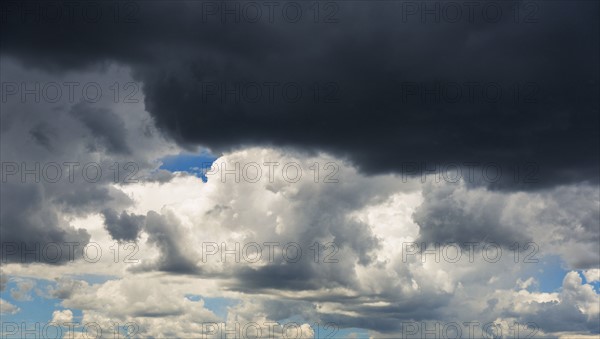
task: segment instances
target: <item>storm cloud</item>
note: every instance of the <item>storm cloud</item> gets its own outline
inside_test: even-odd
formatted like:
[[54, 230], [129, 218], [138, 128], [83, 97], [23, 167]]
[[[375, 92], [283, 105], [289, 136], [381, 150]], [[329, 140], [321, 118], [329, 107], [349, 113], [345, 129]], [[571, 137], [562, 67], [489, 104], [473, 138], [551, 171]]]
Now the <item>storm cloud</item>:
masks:
[[[2, 52], [31, 66], [56, 71], [96, 67], [112, 60], [132, 67], [136, 79], [142, 81], [146, 107], [161, 130], [182, 145], [203, 145], [218, 153], [248, 145], [285, 145], [308, 151], [326, 151], [349, 159], [366, 173], [401, 173], [406, 163], [424, 163], [429, 167], [469, 163], [478, 168], [493, 163], [504, 169], [505, 176], [490, 187], [529, 189], [573, 182], [597, 182], [599, 142], [598, 125], [598, 3], [591, 1], [533, 3], [502, 1], [491, 6], [473, 6], [470, 20], [465, 6], [460, 20], [451, 21], [446, 9], [431, 14], [414, 2], [335, 2], [317, 21], [307, 6], [298, 5], [304, 16], [292, 23], [281, 10], [290, 6], [287, 2], [278, 3], [270, 22], [264, 7], [261, 19], [251, 23], [239, 7], [237, 16], [228, 14], [221, 3], [188, 1], [174, 5], [154, 1], [134, 4], [129, 20], [116, 21], [106, 16], [89, 24], [81, 15], [71, 20], [33, 20], [20, 27], [27, 16], [9, 16], [4, 19]], [[527, 182], [506, 173], [512, 169], [532, 163], [538, 167], [534, 181]], [[3, 12], [21, 14], [20, 4], [4, 3]], [[102, 135], [109, 148], [118, 151], [113, 137]], [[430, 12], [442, 4], [431, 3]]]

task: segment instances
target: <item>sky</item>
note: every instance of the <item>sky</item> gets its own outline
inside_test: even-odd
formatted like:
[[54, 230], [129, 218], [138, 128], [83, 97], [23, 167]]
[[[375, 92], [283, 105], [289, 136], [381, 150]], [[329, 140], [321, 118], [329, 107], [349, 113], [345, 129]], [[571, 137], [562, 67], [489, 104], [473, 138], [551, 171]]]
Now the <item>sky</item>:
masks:
[[600, 334], [600, 233], [599, 4], [594, 1], [309, 1], [34, 1], [0, 1], [0, 332], [2, 338], [556, 338], [597, 338]]

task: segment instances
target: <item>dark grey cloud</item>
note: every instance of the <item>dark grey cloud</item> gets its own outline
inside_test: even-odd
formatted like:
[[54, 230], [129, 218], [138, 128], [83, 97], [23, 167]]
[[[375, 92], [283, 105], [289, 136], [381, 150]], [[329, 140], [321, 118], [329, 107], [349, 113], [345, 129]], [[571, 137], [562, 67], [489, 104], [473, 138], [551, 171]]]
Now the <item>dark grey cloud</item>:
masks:
[[[448, 305], [451, 295], [420, 295], [411, 297], [405, 296], [400, 301], [393, 298], [381, 299], [377, 296], [368, 295], [354, 296], [350, 297], [322, 295], [322, 298], [302, 298], [302, 300], [293, 300], [285, 298], [271, 299], [260, 301], [261, 308], [265, 310], [268, 318], [277, 321], [283, 321], [292, 317], [303, 317], [307, 319], [317, 319], [322, 325], [329, 324], [337, 329], [350, 328], [359, 328], [377, 331], [381, 333], [396, 334], [402, 330], [402, 323], [413, 321], [419, 322], [436, 319], [440, 319], [440, 309]], [[323, 304], [331, 301], [336, 302], [338, 306], [334, 312], [328, 312], [329, 309], [324, 308]], [[361, 316], [352, 316], [338, 311], [350, 312]], [[377, 305], [376, 302], [382, 302], [386, 305]]]
[[[83, 248], [89, 241], [90, 235], [77, 217], [83, 218], [100, 213], [105, 209], [121, 211], [131, 206], [133, 200], [113, 184], [118, 183], [128, 184], [126, 178], [143, 179], [153, 172], [159, 164], [156, 160], [170, 145], [154, 135], [144, 136], [144, 130], [151, 129], [151, 119], [140, 104], [117, 108], [109, 94], [103, 95], [106, 100], [95, 103], [69, 102], [69, 94], [65, 92], [57, 103], [35, 102], [32, 95], [29, 100], [3, 100], [1, 109], [0, 122], [1, 129], [0, 156], [2, 165], [0, 237], [2, 241], [2, 262], [45, 262], [59, 264], [79, 259]], [[38, 71], [22, 67], [3, 56], [1, 61], [2, 73], [2, 83], [26, 83], [31, 84], [50, 83], [81, 82], [89, 73], [57, 74]], [[92, 75], [93, 82], [100, 83], [107, 79], [108, 85], [102, 86], [105, 90], [118, 79], [119, 75]], [[53, 246], [45, 256], [44, 247], [59, 245], [63, 253], [54, 261]], [[16, 169], [16, 173], [8, 175], [6, 164], [12, 164]], [[70, 243], [78, 244], [73, 256], [69, 255]], [[26, 250], [33, 250], [35, 254], [23, 255]], [[48, 173], [43, 170], [49, 165], [53, 166]], [[168, 176], [163, 174], [163, 181], [168, 181]], [[115, 171], [115, 162], [119, 167], [120, 171]]]
[[56, 137], [57, 131], [45, 123], [39, 123], [30, 130], [30, 133], [33, 139], [40, 145], [46, 148], [47, 150], [51, 151], [53, 150], [52, 141]]
[[[89, 242], [90, 235], [86, 230], [72, 226], [61, 215], [49, 202], [42, 186], [34, 184], [18, 184], [10, 183], [2, 183], [2, 189], [0, 193], [2, 204], [0, 212], [0, 221], [2, 225], [2, 262], [46, 262], [54, 264], [60, 264], [77, 259], [81, 254], [81, 248]], [[78, 250], [72, 252], [73, 244], [77, 244]], [[51, 246], [47, 252], [44, 250], [47, 246]], [[61, 254], [57, 255], [57, 245]], [[73, 253], [72, 257], [69, 253]]]
[[126, 141], [127, 130], [123, 121], [118, 115], [104, 108], [96, 108], [87, 103], [82, 102], [72, 106], [71, 114], [80, 120], [89, 130], [94, 138], [94, 143], [90, 144], [90, 147], [93, 151], [99, 145], [105, 148], [108, 153], [129, 154], [131, 151]]
[[413, 216], [414, 221], [420, 226], [420, 239], [432, 245], [436, 243], [440, 244], [455, 243], [461, 246], [468, 246], [467, 243], [492, 243], [503, 246], [508, 247], [516, 243], [525, 243], [532, 240], [530, 236], [524, 233], [524, 221], [512, 222], [508, 221], [503, 217], [508, 200], [502, 197], [496, 197], [487, 192], [480, 192], [480, 194], [458, 190], [454, 184], [436, 188], [432, 185], [425, 185], [423, 192], [423, 204], [418, 207]]
[[148, 235], [148, 243], [156, 246], [160, 252], [160, 256], [155, 262], [144, 264], [134, 268], [134, 270], [142, 271], [149, 270], [154, 270], [178, 274], [196, 274], [200, 272], [200, 268], [196, 264], [194, 260], [188, 256], [188, 253], [180, 241], [184, 238], [184, 231], [181, 226], [179, 221], [173, 213], [160, 214], [151, 210], [146, 216], [146, 223], [144, 229]]
[[1, 270], [0, 273], [0, 291], [4, 291], [8, 282], [8, 276], [6, 276]]
[[85, 287], [86, 283], [82, 281], [76, 280], [66, 277], [55, 278], [55, 284], [47, 286], [47, 296], [51, 298], [63, 299], [67, 299], [71, 297], [77, 290]]
[[[540, 167], [535, 182], [522, 184], [507, 175], [492, 187], [526, 189], [576, 181], [598, 182], [599, 125], [598, 114], [598, 3], [591, 1], [536, 1], [535, 23], [514, 23], [514, 6], [527, 14], [532, 9], [522, 2], [503, 1], [495, 3], [503, 14], [498, 22], [486, 22], [480, 14], [475, 22], [421, 22], [418, 14], [403, 21], [404, 2], [338, 2], [337, 23], [315, 23], [308, 16], [308, 6], [303, 6], [305, 16], [298, 23], [260, 21], [222, 24], [216, 15], [203, 21], [203, 2], [194, 1], [172, 4], [160, 1], [139, 2], [134, 23], [117, 23], [106, 18], [92, 24], [78, 20], [21, 24], [18, 16], [4, 21], [2, 54], [14, 56], [28, 65], [57, 71], [102, 65], [110, 60], [133, 66], [136, 79], [144, 82], [145, 104], [160, 129], [183, 145], [205, 145], [218, 152], [246, 145], [283, 145], [305, 150], [324, 150], [348, 158], [366, 173], [400, 172], [405, 162], [426, 162], [432, 165], [469, 162], [482, 164], [496, 163], [506, 170], [532, 161]], [[224, 84], [231, 87], [235, 84], [278, 82], [275, 102], [226, 99], [223, 103], [214, 95], [207, 95], [207, 84]], [[434, 99], [426, 92], [440, 84], [460, 84], [463, 95], [457, 103]], [[280, 99], [284, 83], [294, 83], [302, 88], [303, 96], [295, 103]], [[483, 99], [482, 88], [502, 88], [502, 97], [496, 101]], [[119, 144], [103, 126], [96, 126], [109, 146], [118, 151]], [[319, 83], [319, 100], [332, 99], [329, 95], [338, 90], [335, 102], [314, 102], [313, 85]], [[474, 83], [478, 94], [474, 101], [467, 101], [467, 83]], [[420, 94], [405, 97], [408, 87]], [[520, 87], [519, 96], [515, 97], [515, 86]]]
[[127, 206], [131, 204], [132, 202], [123, 192], [103, 185], [83, 185], [76, 190], [64, 192], [64, 191], [55, 192], [56, 196], [51, 200], [64, 211], [75, 214], [84, 215], [88, 213], [98, 212], [98, 206], [108, 205]]
[[104, 217], [104, 221], [105, 227], [114, 240], [132, 241], [136, 240], [145, 222], [145, 216], [141, 215], [129, 214], [125, 211], [122, 211], [120, 215], [114, 209], [106, 209], [101, 212]]
[[449, 295], [437, 295], [433, 297], [422, 296], [408, 300], [395, 302], [388, 306], [382, 307], [364, 306], [364, 300], [358, 300], [351, 302], [347, 306], [349, 310], [364, 315], [360, 317], [355, 317], [339, 314], [322, 314], [322, 319], [326, 322], [336, 324], [341, 327], [354, 328], [363, 328], [385, 333], [392, 333], [396, 334], [402, 331], [403, 323], [410, 322], [420, 322], [428, 320], [440, 319], [439, 309], [447, 305], [449, 299]]
[[[266, 266], [258, 268], [243, 267], [237, 270], [236, 275], [237, 282], [231, 288], [249, 293], [255, 293], [262, 290], [269, 290], [269, 289], [298, 291], [307, 290], [315, 290], [324, 287], [324, 281], [318, 279], [318, 275], [310, 265], [300, 265], [296, 263], [290, 264], [278, 264]], [[327, 286], [334, 286], [339, 284], [336, 281], [325, 282]]]
[[494, 244], [513, 249], [516, 242], [522, 246], [530, 242], [535, 242], [540, 253], [559, 252], [565, 260], [566, 267], [573, 269], [585, 269], [596, 268], [600, 263], [600, 203], [597, 189], [584, 185], [575, 185], [527, 193], [521, 192], [500, 192], [483, 189], [473, 189], [457, 184], [423, 185], [423, 202], [413, 213], [413, 219], [419, 226], [419, 241], [427, 243], [432, 249], [435, 243], [442, 244], [455, 243], [464, 247], [470, 247], [469, 243], [476, 243], [475, 251], [482, 250], [484, 244]]

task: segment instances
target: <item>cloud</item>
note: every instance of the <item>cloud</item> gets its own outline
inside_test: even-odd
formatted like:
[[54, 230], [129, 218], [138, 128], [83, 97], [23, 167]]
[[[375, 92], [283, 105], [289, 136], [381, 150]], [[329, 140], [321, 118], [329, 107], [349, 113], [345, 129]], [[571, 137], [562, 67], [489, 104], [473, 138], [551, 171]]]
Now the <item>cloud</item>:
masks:
[[[361, 328], [376, 337], [398, 337], [402, 332], [402, 322], [437, 323], [476, 321], [483, 323], [497, 321], [508, 327], [514, 322], [535, 322], [543, 333], [556, 337], [567, 331], [571, 333], [595, 333], [597, 326], [593, 322], [598, 294], [575, 273], [566, 275], [561, 289], [551, 292], [539, 291], [539, 264], [514, 262], [514, 252], [505, 246], [499, 262], [488, 262], [478, 250], [472, 263], [464, 252], [459, 262], [437, 261], [430, 254], [424, 262], [417, 254], [405, 256], [403, 244], [417, 242], [437, 236], [431, 220], [441, 220], [453, 227], [470, 227], [454, 241], [466, 241], [492, 223], [496, 235], [510, 239], [512, 231], [538, 244], [537, 259], [558, 255], [569, 269], [579, 264], [567, 246], [574, 246], [582, 257], [598, 258], [592, 245], [594, 237], [593, 217], [598, 189], [583, 185], [574, 185], [533, 192], [503, 192], [457, 183], [433, 183], [391, 175], [366, 176], [347, 162], [326, 154], [310, 155], [285, 149], [250, 148], [222, 155], [208, 174], [206, 183], [192, 175], [177, 175], [167, 182], [142, 181], [117, 187], [133, 201], [125, 213], [129, 216], [147, 216], [138, 236], [135, 256], [139, 263], [113, 262], [112, 252], [101, 267], [81, 263], [55, 271], [9, 267], [11, 276], [40, 274], [46, 278], [61, 277], [47, 291], [47, 296], [61, 299], [61, 307], [81, 310], [85, 321], [109, 325], [109, 321], [132, 321], [139, 324], [142, 335], [167, 336], [187, 336], [202, 333], [202, 321], [222, 322], [287, 321], [295, 315], [300, 323], [333, 322], [340, 328]], [[96, 216], [95, 223], [85, 222], [94, 240], [106, 249], [115, 243], [101, 216]], [[191, 294], [207, 298], [225, 298], [235, 302], [226, 309], [227, 319], [216, 317], [213, 308], [184, 297]], [[99, 283], [87, 283], [75, 277], [67, 280], [64, 275], [82, 272], [110, 272], [116, 276]], [[242, 170], [247, 163], [263, 164], [274, 160], [280, 162], [271, 175], [264, 166], [260, 181]], [[332, 249], [321, 248], [317, 263], [310, 247], [315, 241], [324, 244], [330, 242], [337, 244], [336, 263], [324, 263], [323, 259]], [[282, 246], [293, 241], [301, 246], [304, 254], [296, 263], [283, 256]], [[283, 176], [282, 166], [295, 162], [304, 172], [295, 183]], [[262, 258], [254, 263], [246, 259], [243, 249], [250, 242], [262, 246]], [[322, 183], [326, 163], [338, 164], [337, 183]], [[279, 242], [271, 262], [264, 242]], [[206, 256], [205, 243], [217, 244], [218, 253]], [[315, 183], [314, 171], [308, 168], [318, 163], [322, 170]], [[173, 327], [174, 319], [188, 323], [182, 328]], [[240, 171], [237, 183], [235, 173], [223, 174], [236, 168], [237, 163]], [[487, 241], [501, 241], [489, 236]]]
[[414, 211], [413, 219], [419, 226], [420, 240], [430, 244], [439, 243], [443, 244], [456, 243], [466, 247], [468, 242], [485, 243], [493, 243], [509, 249], [516, 243], [522, 247], [531, 242], [538, 247], [537, 251], [560, 253], [571, 269], [585, 269], [598, 267], [600, 263], [600, 213], [597, 189], [583, 185], [564, 186], [538, 192], [499, 192], [481, 188], [473, 188], [463, 184], [441, 183], [437, 184], [429, 183], [423, 186], [423, 203]]
[[5, 290], [8, 282], [8, 276], [6, 276], [1, 270], [0, 273], [0, 292]]
[[[33, 184], [21, 184], [5, 183], [1, 192], [3, 207], [0, 216], [2, 221], [3, 241], [6, 252], [2, 260], [13, 262], [46, 261], [47, 257], [39, 250], [48, 244], [57, 244], [67, 254], [69, 243], [76, 243], [84, 245], [89, 241], [89, 234], [82, 228], [77, 229], [69, 224], [60, 216], [49, 202], [46, 196], [46, 190], [41, 186]], [[59, 256], [59, 263], [68, 260], [67, 256]], [[26, 249], [33, 250], [32, 254], [26, 255]], [[8, 250], [8, 246], [14, 247], [14, 250]], [[49, 262], [54, 261], [48, 256]]]
[[[76, 243], [79, 250], [89, 243], [91, 235], [87, 228], [73, 223], [74, 218], [81, 218], [99, 213], [106, 209], [121, 212], [131, 205], [132, 200], [113, 185], [147, 179], [160, 164], [157, 159], [178, 149], [155, 133], [145, 133], [153, 129], [149, 114], [143, 110], [143, 104], [130, 103], [125, 107], [116, 105], [107, 93], [96, 103], [81, 103], [78, 96], [71, 99], [67, 88], [57, 102], [37, 102], [33, 100], [7, 100], [2, 103], [2, 130], [1, 143], [3, 184], [1, 192], [2, 206], [0, 213], [3, 248], [3, 262], [64, 264], [70, 261], [81, 259], [81, 251], [75, 251], [73, 256], [68, 255], [70, 243]], [[59, 75], [21, 67], [11, 59], [2, 57], [2, 83], [30, 82], [40, 84], [89, 83], [94, 83], [106, 90], [116, 81], [120, 83], [128, 83], [128, 72], [114, 67], [95, 73], [93, 71]], [[59, 246], [63, 254], [56, 257], [43, 251], [46, 246]], [[34, 251], [25, 255], [27, 250]], [[137, 152], [127, 152], [133, 149]]]
[[55, 279], [55, 284], [48, 286], [47, 296], [51, 298], [63, 299], [67, 299], [71, 297], [75, 293], [80, 290], [84, 288], [89, 285], [84, 281], [76, 280], [65, 277], [62, 277]]
[[600, 280], [600, 269], [589, 269], [591, 270], [587, 270], [583, 271], [583, 275], [584, 275], [588, 283], [597, 282], [599, 282]]
[[72, 311], [67, 309], [68, 310], [58, 310], [54, 311], [53, 310], [51, 323], [62, 324], [60, 325], [67, 323], [72, 323], [73, 321], [73, 315]]
[[[568, 6], [555, 2], [538, 3], [534, 23], [514, 22], [512, 5], [525, 12], [527, 3], [495, 3], [503, 15], [497, 23], [478, 15], [478, 22], [422, 22], [417, 15], [407, 17], [402, 3], [381, 3], [365, 5], [352, 2], [337, 3], [336, 24], [316, 24], [305, 16], [300, 22], [247, 22], [222, 24], [218, 15], [208, 15], [200, 2], [183, 2], [174, 7], [156, 2], [138, 4], [135, 21], [125, 28], [106, 19], [90, 25], [78, 20], [48, 23], [43, 20], [20, 28], [18, 19], [7, 20], [3, 34], [3, 53], [29, 66], [58, 72], [103, 66], [112, 61], [131, 66], [135, 79], [142, 82], [146, 106], [160, 130], [186, 147], [203, 144], [218, 153], [251, 145], [281, 145], [309, 151], [325, 151], [350, 160], [366, 174], [401, 172], [405, 163], [424, 162], [431, 166], [472, 162], [480, 169], [491, 163], [500, 165], [505, 172], [532, 162], [538, 166], [535, 182], [525, 183], [506, 174], [494, 187], [527, 190], [565, 183], [598, 181], [598, 79], [598, 51], [590, 41], [597, 41], [597, 2], [582, 2]], [[84, 115], [88, 125], [94, 123], [95, 133], [110, 151], [125, 150], [118, 122], [97, 124], [92, 115]], [[256, 104], [238, 89], [239, 100], [230, 98], [236, 84], [258, 86], [263, 95]], [[299, 101], [286, 100], [282, 90], [290, 83], [304, 92]], [[456, 103], [442, 96], [458, 87], [462, 94]], [[59, 29], [64, 37], [53, 44], [46, 43]], [[499, 93], [503, 96], [486, 99], [490, 89]], [[274, 101], [266, 95], [273, 89]], [[466, 93], [477, 93], [474, 100]], [[265, 87], [268, 82], [278, 86]]]
[[[157, 223], [148, 230], [148, 243], [158, 251], [148, 265], [142, 263], [139, 268], [164, 272], [166, 267], [186, 267], [185, 273], [218, 282], [223, 294], [236, 293], [242, 302], [229, 310], [229, 316], [252, 320], [261, 311], [267, 319], [280, 321], [292, 313], [321, 321], [331, 321], [345, 328], [366, 328], [384, 336], [398, 334], [401, 321], [494, 321], [511, 309], [501, 298], [520, 298], [541, 303], [568, 298], [549, 293], [527, 292], [538, 288], [533, 277], [539, 267], [535, 264], [515, 263], [511, 246], [515, 240], [522, 246], [532, 240], [539, 246], [533, 257], [540, 260], [548, 255], [560, 255], [571, 268], [584, 264], [571, 257], [566, 243], [573, 244], [581, 255], [597, 259], [595, 248], [584, 247], [593, 242], [593, 218], [596, 190], [586, 186], [567, 186], [539, 192], [500, 192], [459, 183], [422, 184], [418, 178], [407, 180], [400, 176], [365, 176], [347, 163], [324, 154], [314, 157], [285, 150], [252, 148], [226, 154], [217, 160], [205, 183], [192, 176], [178, 176], [166, 184], [144, 183], [125, 187], [126, 194], [137, 198], [134, 213], [139, 214], [162, 207], [160, 214], [149, 211]], [[481, 250], [476, 250], [474, 263], [465, 252], [459, 262], [434, 261], [432, 255], [424, 262], [416, 255], [403, 260], [403, 243], [443, 241], [443, 227], [436, 227], [432, 220], [438, 220], [456, 228], [449, 241], [477, 241], [480, 245], [495, 241], [503, 246], [504, 250], [499, 262], [483, 261]], [[330, 162], [339, 164], [338, 183], [316, 183], [310, 170], [296, 182], [287, 182], [279, 170], [285, 163], [297, 163], [303, 170], [315, 163], [323, 165]], [[323, 243], [331, 241], [339, 245], [335, 264], [315, 263], [309, 246], [316, 241]], [[275, 158], [280, 163], [271, 180], [266, 170], [257, 182], [250, 182], [241, 169], [248, 163], [264, 164]], [[279, 252], [282, 246], [293, 241], [303, 246], [303, 258], [297, 262], [288, 262]], [[244, 258], [244, 245], [257, 243], [263, 248], [261, 260], [253, 263]], [[273, 262], [269, 262], [266, 248], [263, 242], [278, 242]], [[214, 255], [202, 256], [207, 241], [216, 246]], [[525, 302], [514, 310], [522, 321], [528, 309]], [[573, 225], [584, 225], [581, 238], [573, 233]], [[585, 317], [576, 319], [583, 329], [589, 326]], [[141, 242], [140, 253], [148, 253], [149, 248]], [[492, 294], [496, 290], [505, 292], [507, 297]], [[235, 174], [236, 163], [240, 170], [238, 181]], [[454, 309], [461, 309], [460, 315], [454, 315]], [[520, 253], [522, 260], [530, 251]], [[254, 307], [246, 304], [249, 297]]]
[[90, 147], [93, 151], [98, 144], [105, 148], [108, 153], [130, 154], [131, 152], [126, 140], [127, 131], [123, 120], [115, 113], [103, 108], [96, 108], [91, 105], [81, 102], [73, 106], [70, 113], [85, 125], [91, 133], [94, 138], [95, 143], [90, 144]]
[[145, 216], [140, 216], [133, 214], [129, 214], [124, 211], [119, 215], [113, 209], [106, 209], [102, 211], [105, 221], [104, 220], [105, 226], [112, 238], [116, 240], [134, 241], [138, 238], [139, 233], [145, 222]]
[[[283, 148], [250, 148], [222, 155], [208, 174], [207, 183], [192, 175], [179, 174], [167, 182], [143, 181], [114, 187], [132, 200], [127, 209], [103, 210], [109, 218], [118, 218], [120, 226], [123, 213], [141, 222], [133, 257], [139, 262], [114, 261], [112, 251], [98, 264], [77, 262], [57, 270], [9, 266], [6, 273], [15, 276], [38, 276], [47, 279], [58, 278], [47, 291], [47, 297], [60, 298], [62, 307], [82, 310], [84, 320], [108, 324], [109, 320], [134, 321], [140, 325], [144, 334], [159, 336], [202, 334], [201, 324], [195, 319], [184, 330], [170, 326], [175, 318], [185, 320], [201, 306], [194, 301], [178, 301], [188, 294], [235, 300], [226, 312], [228, 318], [240, 321], [288, 321], [286, 317], [296, 315], [303, 322], [333, 322], [341, 328], [362, 328], [377, 337], [399, 336], [402, 322], [494, 321], [499, 318], [503, 324], [533, 321], [547, 334], [567, 329], [574, 333], [593, 333], [597, 328], [590, 320], [598, 295], [571, 275], [565, 281], [561, 290], [551, 293], [538, 291], [539, 264], [515, 263], [510, 241], [535, 241], [539, 247], [532, 257], [539, 259], [558, 255], [569, 269], [590, 268], [597, 259], [594, 225], [598, 189], [584, 185], [573, 185], [533, 192], [505, 192], [470, 186], [464, 183], [437, 183], [394, 175], [364, 175], [349, 163], [327, 154], [312, 155]], [[443, 227], [434, 227], [436, 219], [450, 227], [457, 227], [453, 241], [473, 240], [472, 235], [494, 231], [485, 241], [496, 241], [506, 246], [499, 262], [483, 261], [481, 251], [476, 251], [473, 263], [464, 252], [459, 262], [437, 261], [429, 254], [424, 262], [418, 254], [405, 255], [404, 243], [443, 240]], [[71, 220], [85, 226], [94, 241], [105, 249], [114, 245], [114, 238], [101, 215]], [[67, 275], [86, 273], [115, 275], [108, 281], [91, 284]], [[254, 180], [247, 163], [264, 164], [272, 161], [280, 162], [271, 174], [263, 164], [260, 179]], [[316, 263], [314, 249], [309, 248], [316, 242], [337, 244], [333, 263], [322, 262], [333, 249], [321, 247]], [[251, 242], [262, 246], [261, 260], [251, 262], [244, 251]], [[288, 261], [284, 255], [293, 256], [295, 248], [281, 249], [293, 241], [303, 249], [302, 257], [296, 262]], [[568, 314], [572, 324], [561, 326], [542, 321], [544, 317], [554, 319]], [[292, 168], [285, 177], [284, 165], [293, 163], [303, 170], [302, 177], [292, 180]], [[337, 164], [336, 182], [323, 183], [332, 170], [323, 171], [327, 163]], [[265, 242], [278, 242], [271, 259]], [[216, 244], [217, 253], [206, 255], [206, 243]], [[206, 315], [199, 319], [219, 322], [224, 320]], [[110, 306], [100, 307], [102, 300], [112, 299]], [[125, 307], [117, 300], [129, 300], [131, 307]], [[319, 163], [319, 175], [309, 168]], [[117, 258], [129, 257], [131, 247]], [[168, 291], [148, 291], [159, 286]], [[163, 305], [157, 300], [172, 300]], [[594, 259], [587, 263], [578, 258]]]
[[111, 329], [114, 321], [123, 324], [131, 322], [135, 325], [141, 335], [158, 337], [165, 336], [188, 337], [202, 333], [202, 322], [217, 322], [221, 320], [213, 313], [204, 307], [204, 300], [192, 301], [184, 297], [184, 292], [178, 287], [164, 288], [165, 281], [158, 278], [141, 274], [141, 275], [118, 280], [113, 280], [100, 284], [81, 284], [68, 299], [63, 300], [62, 306], [83, 310], [82, 324], [95, 322], [104, 329]]
[[483, 188], [469, 190], [457, 185], [441, 185], [437, 187], [430, 185], [425, 185], [423, 192], [423, 204], [415, 211], [414, 220], [419, 224], [421, 240], [433, 243], [457, 243], [461, 245], [469, 242], [473, 243], [492, 242], [507, 247], [518, 241], [526, 242], [532, 240], [523, 234], [521, 225], [505, 220], [505, 215], [512, 216], [513, 215], [504, 211], [508, 202], [502, 194], [487, 191]]
[[[600, 254], [598, 87], [598, 2], [536, 2], [535, 22], [514, 22], [516, 13], [528, 12], [532, 3], [504, 2], [490, 5], [504, 12], [501, 22], [425, 22], [420, 13], [405, 20], [410, 2], [332, 2], [337, 23], [314, 22], [314, 4], [300, 3], [305, 13], [301, 21], [222, 23], [223, 16], [206, 13], [206, 2], [181, 1], [174, 5], [153, 1], [132, 4], [136, 22], [112, 22], [107, 15], [94, 24], [84, 20], [25, 20], [19, 2], [2, 2], [1, 59], [3, 90], [0, 143], [4, 176], [8, 162], [31, 169], [53, 163], [79, 162], [73, 181], [63, 166], [62, 179], [54, 183], [42, 173], [11, 173], [1, 189], [2, 271], [0, 286], [18, 301], [30, 301], [39, 278], [49, 285], [39, 295], [52, 300], [52, 319], [97, 322], [110, 334], [115, 323], [135, 322], [141, 337], [195, 337], [206, 332], [203, 322], [285, 322], [295, 318], [310, 336], [308, 324], [333, 322], [338, 328], [359, 328], [373, 337], [399, 338], [406, 321], [429, 324], [467, 321], [500, 322], [505, 330], [515, 322], [534, 322], [543, 336], [554, 337], [600, 333], [597, 285]], [[481, 251], [451, 263], [442, 255], [407, 254], [406, 244], [492, 242], [502, 245], [503, 255], [496, 263], [483, 260]], [[199, 147], [208, 147], [218, 159], [205, 182], [189, 173], [162, 170], [160, 159], [186, 151], [199, 153]], [[66, 244], [93, 242], [105, 251], [97, 264], [63, 255], [57, 261], [22, 253], [56, 243], [67, 254]], [[63, 94], [56, 103], [32, 92], [10, 94], [5, 85], [43, 86], [50, 83], [63, 84]], [[81, 168], [88, 163], [103, 168], [98, 180], [88, 180]], [[96, 102], [79, 91], [88, 83], [104, 91]], [[530, 254], [536, 259], [559, 258], [560, 268], [522, 260]], [[568, 270], [561, 284], [542, 280], [552, 271]], [[0, 298], [3, 314], [16, 314], [21, 309]], [[462, 180], [449, 182], [455, 164], [461, 168]], [[73, 101], [64, 83], [78, 83]], [[111, 3], [91, 4], [118, 15]], [[263, 251], [256, 262], [247, 258], [257, 247]], [[447, 95], [458, 88], [461, 94], [455, 103]], [[500, 88], [503, 96], [493, 99], [485, 96]], [[65, 1], [55, 1], [58, 8], [71, 7]], [[498, 181], [488, 177], [497, 169]]]
[[20, 308], [12, 304], [5, 300], [0, 298], [0, 306], [1, 314], [11, 315], [12, 314], [16, 314], [20, 312]]
[[16, 289], [14, 288], [10, 290], [10, 294], [13, 299], [20, 301], [31, 301], [32, 299], [30, 292], [33, 288], [35, 286], [35, 282], [31, 280], [18, 280], [17, 283], [17, 287]]
[[[555, 333], [563, 331], [571, 331], [577, 333], [598, 332], [598, 317], [600, 313], [600, 309], [598, 301], [600, 297], [593, 289], [591, 285], [582, 283], [582, 279], [576, 271], [567, 272], [564, 278], [561, 292], [557, 294], [554, 300], [544, 300], [539, 293], [532, 293], [531, 298], [527, 298], [527, 293], [521, 291], [515, 294], [508, 303], [502, 302], [497, 307], [503, 309], [504, 317], [516, 317], [524, 323], [532, 322], [542, 331], [546, 333]], [[521, 301], [515, 299], [520, 297]]]
[[150, 211], [146, 216], [146, 223], [145, 230], [148, 234], [148, 242], [156, 246], [160, 252], [160, 257], [151, 267], [160, 271], [175, 273], [194, 273], [198, 271], [198, 268], [195, 264], [187, 255], [185, 251], [185, 246], [181, 240], [185, 237], [185, 232], [180, 225], [176, 216], [172, 213], [167, 212], [163, 215]]

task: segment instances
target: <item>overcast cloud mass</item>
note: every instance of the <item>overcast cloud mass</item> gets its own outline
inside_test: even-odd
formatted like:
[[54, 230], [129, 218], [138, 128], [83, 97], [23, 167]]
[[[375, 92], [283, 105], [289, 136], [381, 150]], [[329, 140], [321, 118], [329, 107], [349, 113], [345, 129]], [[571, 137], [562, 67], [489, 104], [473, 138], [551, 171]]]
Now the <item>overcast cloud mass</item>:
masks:
[[0, 8], [0, 177], [0, 333], [2, 338], [87, 338], [407, 338], [598, 338], [600, 334], [600, 4], [596, 1], [402, 1], [236, 1], [109, 1], [2, 1]]

